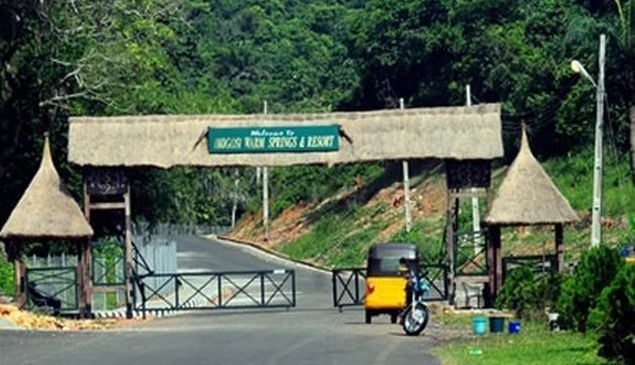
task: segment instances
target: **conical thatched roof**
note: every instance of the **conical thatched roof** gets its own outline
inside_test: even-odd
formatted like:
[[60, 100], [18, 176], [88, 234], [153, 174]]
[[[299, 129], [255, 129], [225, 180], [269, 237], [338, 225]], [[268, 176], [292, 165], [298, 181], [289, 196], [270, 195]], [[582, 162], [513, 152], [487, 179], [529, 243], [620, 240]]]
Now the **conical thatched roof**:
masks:
[[576, 214], [566, 199], [560, 192], [532, 154], [525, 131], [523, 129], [520, 151], [508, 171], [485, 217], [485, 222], [489, 224], [504, 225], [514, 225], [553, 224], [571, 222], [578, 219]]
[[66, 238], [71, 239], [86, 238], [93, 235], [93, 230], [61, 180], [52, 161], [48, 138], [48, 135], [45, 139], [42, 162], [32, 181], [14, 209], [0, 232], [0, 238], [13, 239], [40, 238], [49, 239]]

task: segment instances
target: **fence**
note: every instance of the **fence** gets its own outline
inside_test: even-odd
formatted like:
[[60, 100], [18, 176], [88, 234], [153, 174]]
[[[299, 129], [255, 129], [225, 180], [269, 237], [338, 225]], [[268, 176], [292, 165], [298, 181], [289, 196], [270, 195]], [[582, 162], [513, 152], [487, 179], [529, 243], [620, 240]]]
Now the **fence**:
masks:
[[229, 226], [199, 225], [170, 224], [168, 223], [161, 223], [152, 225], [147, 223], [134, 223], [132, 226], [133, 235], [138, 236], [162, 236], [185, 235], [198, 235], [221, 234], [228, 232], [232, 228]]
[[76, 268], [78, 260], [77, 255], [67, 255], [63, 253], [58, 256], [48, 255], [45, 257], [40, 257], [33, 255], [23, 260], [27, 268], [26, 283], [28, 300], [27, 307], [31, 309], [48, 307], [48, 309], [53, 311], [60, 310], [73, 310], [77, 308]]
[[[333, 306], [338, 307], [341, 311], [343, 307], [363, 305], [365, 297], [365, 284], [367, 276], [366, 268], [341, 268], [332, 271], [332, 288]], [[437, 264], [423, 264], [419, 266], [424, 279], [428, 282], [430, 289], [428, 295], [424, 297], [424, 301], [444, 301], [448, 299], [448, 269], [447, 265]]]
[[[268, 271], [216, 272], [149, 274], [135, 282], [138, 287], [140, 303], [135, 306], [145, 314], [149, 310], [185, 310], [189, 309], [204, 310], [257, 308], [288, 308], [295, 307], [296, 301], [295, 272], [291, 270], [272, 270]], [[161, 279], [158, 286], [152, 284], [154, 279]]]
[[27, 297], [27, 308], [32, 309], [38, 308], [47, 310], [59, 315], [59, 311], [70, 310], [74, 310], [78, 309], [77, 272], [75, 265], [70, 267], [27, 267], [26, 271], [25, 282]]
[[[177, 261], [177, 245], [176, 241], [161, 237], [152, 237], [147, 236], [143, 237], [134, 237], [135, 247], [135, 271], [137, 275], [143, 277], [152, 274], [170, 274], [178, 272]], [[146, 285], [153, 288], [161, 288], [159, 292], [163, 295], [169, 294], [174, 289], [169, 286], [163, 284], [170, 279], [164, 276], [156, 276], [152, 275], [144, 279]], [[143, 261], [144, 265], [139, 265]]]
[[557, 270], [557, 260], [556, 255], [548, 255], [518, 256], [503, 257], [503, 280], [508, 276], [510, 272], [519, 267], [526, 267], [538, 274], [555, 273]]

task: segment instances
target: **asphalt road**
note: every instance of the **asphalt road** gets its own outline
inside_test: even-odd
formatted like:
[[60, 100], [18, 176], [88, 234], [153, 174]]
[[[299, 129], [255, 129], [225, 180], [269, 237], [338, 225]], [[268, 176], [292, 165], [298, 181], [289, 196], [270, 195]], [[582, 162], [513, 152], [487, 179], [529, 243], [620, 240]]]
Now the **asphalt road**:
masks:
[[372, 325], [363, 324], [363, 312], [359, 310], [347, 310], [341, 313], [331, 307], [331, 287], [329, 275], [256, 253], [253, 249], [218, 243], [195, 237], [179, 237], [179, 267], [187, 271], [211, 270], [216, 271], [294, 268], [297, 276], [298, 307], [290, 310], [248, 310], [192, 312], [172, 317], [152, 320], [134, 326], [105, 331], [73, 332], [0, 331], [0, 365], [37, 364], [99, 365], [104, 364], [181, 364], [372, 364], [439, 364], [429, 353], [439, 328], [432, 323], [421, 337], [406, 337], [398, 325], [391, 325], [387, 317], [376, 319]]

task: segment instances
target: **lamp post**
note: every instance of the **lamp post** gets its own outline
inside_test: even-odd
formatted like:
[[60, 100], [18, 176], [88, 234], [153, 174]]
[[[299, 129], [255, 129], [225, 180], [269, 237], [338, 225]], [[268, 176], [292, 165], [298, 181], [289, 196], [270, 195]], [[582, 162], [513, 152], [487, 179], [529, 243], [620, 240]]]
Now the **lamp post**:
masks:
[[603, 130], [604, 108], [605, 91], [604, 82], [604, 74], [605, 54], [606, 38], [603, 33], [600, 37], [599, 62], [599, 71], [597, 84], [586, 70], [581, 63], [576, 60], [571, 61], [571, 67], [574, 72], [581, 74], [593, 84], [596, 90], [596, 116], [594, 154], [594, 176], [593, 195], [592, 218], [591, 247], [597, 247], [601, 241], [601, 224], [602, 202], [602, 186], [603, 164]]

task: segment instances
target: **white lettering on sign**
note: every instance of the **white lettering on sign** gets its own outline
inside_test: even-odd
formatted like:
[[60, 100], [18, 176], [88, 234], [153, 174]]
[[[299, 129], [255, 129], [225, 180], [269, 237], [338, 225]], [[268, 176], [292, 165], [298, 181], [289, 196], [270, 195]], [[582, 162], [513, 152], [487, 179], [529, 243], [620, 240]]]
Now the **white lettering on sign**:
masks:
[[265, 138], [263, 137], [246, 137], [244, 138], [245, 146], [246, 148], [251, 149], [264, 149], [265, 145]]
[[234, 138], [219, 138], [214, 141], [215, 143], [214, 147], [218, 149], [240, 149], [242, 145], [242, 138], [238, 137]]
[[334, 136], [309, 136], [307, 142], [307, 147], [310, 148], [327, 148], [331, 146], [333, 144], [334, 140]]
[[298, 144], [297, 137], [270, 137], [269, 139], [269, 143], [268, 147], [271, 148], [296, 148]]

